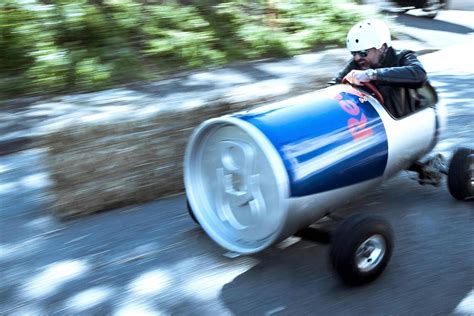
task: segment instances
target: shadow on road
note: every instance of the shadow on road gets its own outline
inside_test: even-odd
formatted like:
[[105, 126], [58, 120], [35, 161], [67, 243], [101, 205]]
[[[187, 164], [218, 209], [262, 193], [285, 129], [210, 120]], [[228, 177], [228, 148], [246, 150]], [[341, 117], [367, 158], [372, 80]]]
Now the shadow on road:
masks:
[[[255, 256], [259, 263], [224, 286], [220, 298], [232, 315], [304, 315], [309, 314], [348, 315], [417, 314], [424, 315], [436, 313], [449, 315], [470, 290], [472, 282], [467, 279], [473, 270], [456, 259], [465, 256], [465, 251], [472, 246], [463, 234], [455, 236], [457, 230], [468, 234], [469, 224], [462, 223], [471, 216], [464, 204], [451, 200], [445, 189], [421, 186], [404, 176], [399, 176], [386, 184], [384, 188], [347, 207], [353, 212], [365, 211], [372, 214], [383, 216], [389, 220], [394, 228], [396, 242], [394, 255], [386, 271], [373, 283], [360, 287], [346, 287], [339, 280], [330, 267], [328, 258], [329, 246], [302, 241], [283, 250], [271, 249]], [[437, 210], [431, 204], [440, 206]]]

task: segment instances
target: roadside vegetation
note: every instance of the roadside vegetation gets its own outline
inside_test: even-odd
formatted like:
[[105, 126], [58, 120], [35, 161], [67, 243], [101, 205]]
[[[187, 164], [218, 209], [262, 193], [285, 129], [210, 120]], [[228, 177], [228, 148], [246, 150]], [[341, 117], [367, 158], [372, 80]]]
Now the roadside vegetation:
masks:
[[295, 0], [291, 1], [265, 0], [214, 1], [210, 0], [193, 1], [111, 0], [2, 0], [0, 6], [0, 98], [19, 96], [100, 90], [109, 87], [137, 81], [156, 79], [166, 75], [195, 68], [220, 66], [236, 61], [275, 57], [286, 57], [333, 45], [343, 45], [347, 30], [354, 22], [368, 16], [355, 5], [343, 0]]

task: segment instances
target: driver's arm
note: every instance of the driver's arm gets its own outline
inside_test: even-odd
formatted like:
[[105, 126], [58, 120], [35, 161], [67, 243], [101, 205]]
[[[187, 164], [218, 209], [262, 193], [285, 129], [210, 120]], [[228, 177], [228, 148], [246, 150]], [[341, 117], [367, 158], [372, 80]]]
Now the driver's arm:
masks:
[[341, 83], [343, 78], [352, 70], [357, 69], [357, 66], [353, 59], [351, 59], [341, 71], [334, 77], [328, 83], [328, 85], [332, 85]]
[[384, 84], [400, 86], [411, 88], [419, 88], [423, 85], [427, 78], [426, 72], [413, 51], [404, 51], [400, 60], [400, 66], [395, 67], [381, 68], [376, 69], [376, 84]]

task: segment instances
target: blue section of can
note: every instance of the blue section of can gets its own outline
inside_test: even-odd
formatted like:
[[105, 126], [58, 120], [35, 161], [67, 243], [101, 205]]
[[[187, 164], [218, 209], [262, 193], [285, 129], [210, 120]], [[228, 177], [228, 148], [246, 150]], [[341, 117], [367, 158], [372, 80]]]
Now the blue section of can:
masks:
[[338, 85], [323, 90], [259, 108], [243, 113], [233, 115], [250, 123], [259, 129], [271, 142], [277, 150], [283, 160], [291, 182], [291, 193], [293, 197], [304, 196], [340, 188], [382, 176], [386, 167], [388, 155], [388, 148], [386, 132], [380, 117], [363, 93], [347, 85]]

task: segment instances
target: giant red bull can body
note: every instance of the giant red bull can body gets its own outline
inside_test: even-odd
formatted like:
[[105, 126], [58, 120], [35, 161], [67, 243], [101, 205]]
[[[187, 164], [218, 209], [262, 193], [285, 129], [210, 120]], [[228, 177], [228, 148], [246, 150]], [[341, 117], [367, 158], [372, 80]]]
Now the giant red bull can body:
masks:
[[401, 120], [396, 120], [389, 115], [377, 100], [365, 92], [346, 85], [337, 85], [332, 87], [247, 111], [205, 121], [193, 133], [186, 148], [184, 177], [187, 197], [196, 218], [209, 236], [224, 248], [241, 253], [252, 253], [257, 252], [311, 224], [343, 204], [379, 185], [382, 180], [392, 175], [429, 151], [435, 144], [438, 124], [435, 109], [426, 109]]

